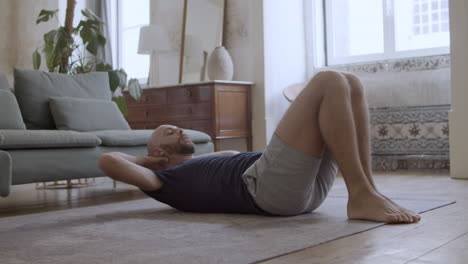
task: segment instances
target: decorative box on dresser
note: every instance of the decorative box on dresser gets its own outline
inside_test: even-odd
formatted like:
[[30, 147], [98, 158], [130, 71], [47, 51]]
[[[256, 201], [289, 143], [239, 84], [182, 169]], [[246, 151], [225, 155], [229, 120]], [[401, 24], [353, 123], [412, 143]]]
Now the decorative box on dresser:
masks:
[[153, 129], [163, 124], [170, 124], [183, 128], [197, 130], [206, 133], [212, 137], [216, 151], [219, 151], [219, 140], [233, 138], [246, 138], [247, 151], [252, 151], [251, 110], [251, 90], [254, 84], [250, 82], [226, 81], [211, 81], [206, 82], [183, 84], [169, 86], [153, 87], [144, 89], [140, 100], [136, 101], [126, 92], [124, 92], [128, 109], [127, 120], [133, 129]]

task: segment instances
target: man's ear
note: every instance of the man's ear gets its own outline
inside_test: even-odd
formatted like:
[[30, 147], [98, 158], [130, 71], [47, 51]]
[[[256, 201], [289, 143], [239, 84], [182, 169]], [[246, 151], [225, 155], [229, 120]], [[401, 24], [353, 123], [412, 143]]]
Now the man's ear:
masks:
[[158, 157], [167, 157], [167, 153], [161, 148], [160, 147], [157, 147], [153, 148], [151, 153], [149, 153], [149, 156]]

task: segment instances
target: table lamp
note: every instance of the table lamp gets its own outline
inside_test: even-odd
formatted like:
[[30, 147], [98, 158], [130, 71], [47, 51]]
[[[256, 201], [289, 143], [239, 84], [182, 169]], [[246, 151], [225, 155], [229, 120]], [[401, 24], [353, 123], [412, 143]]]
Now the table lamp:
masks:
[[151, 86], [157, 85], [157, 81], [159, 81], [158, 71], [157, 67], [155, 67], [158, 62], [157, 57], [159, 53], [163, 51], [167, 51], [171, 50], [171, 47], [168, 35], [166, 30], [164, 27], [157, 25], [149, 25], [140, 28], [140, 32], [138, 50], [138, 54], [151, 54], [150, 67], [148, 79], [148, 85]]

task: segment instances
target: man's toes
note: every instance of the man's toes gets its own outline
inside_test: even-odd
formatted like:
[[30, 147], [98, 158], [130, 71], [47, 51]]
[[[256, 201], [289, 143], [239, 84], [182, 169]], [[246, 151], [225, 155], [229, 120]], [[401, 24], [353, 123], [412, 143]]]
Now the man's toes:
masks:
[[407, 223], [414, 223], [415, 221], [412, 216], [411, 214], [405, 214], [407, 219]]
[[409, 215], [405, 213], [401, 213], [401, 216], [403, 220], [402, 223], [407, 223], [412, 222], [410, 217]]
[[412, 215], [412, 217], [414, 221], [414, 222], [418, 222], [421, 218], [420, 216], [415, 214], [416, 215]]
[[397, 223], [401, 223], [402, 221], [402, 219], [399, 214], [390, 214], [392, 215], [388, 215], [388, 223], [393, 223], [393, 224]]

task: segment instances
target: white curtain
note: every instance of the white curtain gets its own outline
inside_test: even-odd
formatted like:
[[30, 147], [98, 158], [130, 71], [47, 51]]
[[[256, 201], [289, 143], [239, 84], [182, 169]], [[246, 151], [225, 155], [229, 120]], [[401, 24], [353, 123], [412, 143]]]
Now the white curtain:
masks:
[[308, 79], [309, 79], [326, 64], [325, 47], [324, 9], [323, 0], [304, 0], [304, 21], [306, 48], [306, 59], [307, 75]]
[[113, 45], [113, 38], [111, 33], [113, 24], [112, 18], [111, 7], [111, 0], [87, 0], [86, 3], [87, 8], [94, 12], [94, 13], [104, 21], [104, 23], [101, 27], [101, 32], [106, 39], [106, 44], [104, 48], [100, 50], [98, 56], [98, 60], [102, 61], [113, 66], [114, 68], [113, 59], [112, 53]]

